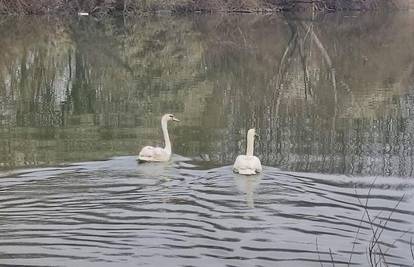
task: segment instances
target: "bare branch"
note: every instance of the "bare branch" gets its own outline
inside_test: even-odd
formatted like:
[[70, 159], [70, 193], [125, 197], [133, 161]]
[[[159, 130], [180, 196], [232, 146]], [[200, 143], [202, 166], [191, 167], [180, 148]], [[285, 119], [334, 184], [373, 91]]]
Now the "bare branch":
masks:
[[[375, 178], [369, 189], [366, 201], [364, 206], [358, 195], [356, 188], [355, 187], [355, 192], [359, 203], [364, 209], [366, 216], [367, 216], [370, 227], [371, 230], [373, 234], [372, 243], [372, 248], [370, 252], [371, 253], [373, 253], [375, 245], [377, 247], [380, 255], [382, 259], [385, 266], [388, 266], [386, 262], [385, 256], [383, 252], [382, 251], [380, 244], [378, 243], [379, 239], [377, 238], [378, 226], [375, 230], [374, 227], [375, 223], [372, 220], [368, 210], [368, 203], [371, 191], [376, 180]], [[371, 264], [372, 266], [372, 261]]]
[[413, 239], [411, 236], [410, 241], [410, 250], [413, 261], [414, 261], [414, 254], [413, 243]]
[[316, 235], [316, 248], [319, 262], [320, 262], [321, 267], [323, 267], [323, 266], [320, 255], [319, 250], [318, 242], [318, 238]]
[[330, 257], [331, 257], [332, 266], [335, 267], [335, 263], [333, 257], [331, 249], [329, 248]]
[[365, 216], [365, 214], [364, 212], [360, 220], [357, 230], [353, 243], [353, 244], [350, 256], [348, 263], [348, 266], [350, 266], [352, 259], [352, 258], [354, 251], [357, 240], [361, 227], [363, 220]]

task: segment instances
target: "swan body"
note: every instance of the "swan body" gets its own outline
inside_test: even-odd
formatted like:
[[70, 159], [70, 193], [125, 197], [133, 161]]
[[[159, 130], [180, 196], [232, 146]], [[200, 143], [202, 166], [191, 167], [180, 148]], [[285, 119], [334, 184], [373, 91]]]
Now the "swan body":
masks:
[[169, 137], [167, 126], [168, 121], [173, 121], [180, 122], [173, 114], [164, 114], [161, 119], [161, 125], [164, 137], [165, 144], [165, 148], [158, 147], [146, 146], [142, 148], [138, 156], [138, 162], [165, 162], [169, 160], [171, 156], [172, 152], [171, 147], [171, 143]]
[[255, 129], [249, 129], [247, 135], [247, 148], [246, 155], [240, 155], [237, 157], [233, 166], [233, 171], [240, 174], [245, 175], [254, 175], [260, 173], [262, 170], [260, 159], [253, 155], [254, 143], [254, 139], [256, 135]]
[[169, 160], [171, 155], [171, 153], [170, 153], [163, 148], [158, 147], [146, 146], [140, 151], [138, 158], [139, 161], [144, 162], [164, 162]]
[[236, 160], [233, 167], [233, 171], [240, 174], [245, 175], [254, 175], [260, 173], [262, 170], [261, 163], [259, 159], [255, 156], [239, 155], [236, 159]]

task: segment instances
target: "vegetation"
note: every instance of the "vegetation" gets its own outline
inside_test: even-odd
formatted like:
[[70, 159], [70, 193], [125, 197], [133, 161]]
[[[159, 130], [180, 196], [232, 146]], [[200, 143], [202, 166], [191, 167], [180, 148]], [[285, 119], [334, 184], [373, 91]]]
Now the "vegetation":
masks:
[[192, 12], [196, 11], [207, 12], [267, 12], [296, 10], [311, 9], [321, 11], [350, 10], [366, 10], [388, 8], [400, 8], [405, 1], [401, 0], [367, 0], [363, 1], [355, 0], [312, 0], [308, 1], [298, 0], [212, 0], [208, 1], [204, 0], [101, 0], [0, 0], [0, 13], [11, 14], [47, 14], [54, 13], [75, 14], [78, 12], [87, 12], [95, 15], [112, 14], [120, 13], [123, 14], [145, 12], [165, 11], [180, 12]]
[[[396, 221], [392, 216], [399, 211], [399, 207], [405, 200], [405, 194], [399, 197], [394, 196], [390, 197], [395, 201], [394, 207], [385, 208], [374, 214], [374, 209], [368, 205], [368, 202], [374, 198], [373, 192], [376, 180], [375, 178], [368, 189], [367, 194], [362, 194], [354, 187], [355, 192], [354, 196], [358, 199], [358, 206], [363, 212], [355, 231], [355, 235], [351, 250], [348, 259], [342, 259], [333, 253], [331, 249], [327, 252], [320, 251], [318, 243], [318, 237], [316, 237], [316, 248], [319, 262], [321, 266], [335, 266], [335, 263], [347, 266], [356, 265], [358, 264], [352, 261], [354, 255], [358, 254], [355, 250], [357, 246], [366, 246], [366, 254], [367, 262], [370, 267], [377, 267], [395, 265], [402, 266], [394, 261], [403, 254], [399, 250], [397, 258], [390, 250], [398, 248], [394, 245], [399, 242], [409, 251], [409, 260], [414, 262], [414, 246], [413, 244], [412, 229], [402, 230], [389, 225]], [[402, 234], [398, 238], [391, 240], [386, 240], [384, 231], [398, 231]], [[324, 253], [325, 257], [321, 257]]]

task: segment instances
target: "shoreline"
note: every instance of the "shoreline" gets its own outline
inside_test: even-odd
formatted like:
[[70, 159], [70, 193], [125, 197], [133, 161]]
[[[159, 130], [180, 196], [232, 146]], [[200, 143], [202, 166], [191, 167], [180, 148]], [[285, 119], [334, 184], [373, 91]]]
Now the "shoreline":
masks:
[[15, 15], [19, 16], [30, 15], [85, 15], [98, 16], [140, 15], [163, 14], [226, 14], [253, 14], [296, 13], [306, 13], [310, 12], [315, 13], [352, 12], [410, 10], [412, 8], [414, 0], [407, 1], [403, 0], [398, 0], [394, 2], [386, 0], [368, 0], [364, 2], [352, 1], [333, 1], [329, 0], [315, 1], [311, 1], [293, 0], [289, 2], [272, 1], [272, 3], [262, 0], [247, 0], [234, 3], [230, 1], [219, 0], [207, 2], [197, 1], [174, 0], [167, 4], [159, 0], [146, 1], [128, 0], [121, 0], [109, 3], [97, 3], [93, 0], [84, 0], [81, 5], [77, 1], [27, 0], [21, 0], [14, 2], [0, 2], [0, 15]]

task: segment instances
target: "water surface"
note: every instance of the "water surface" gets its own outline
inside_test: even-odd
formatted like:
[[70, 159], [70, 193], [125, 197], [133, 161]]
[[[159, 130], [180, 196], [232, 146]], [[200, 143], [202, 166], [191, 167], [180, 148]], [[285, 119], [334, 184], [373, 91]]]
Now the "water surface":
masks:
[[[414, 104], [414, 19], [410, 13], [385, 14], [354, 14], [305, 19], [283, 16], [224, 16], [158, 17], [122, 20], [83, 18], [74, 20], [50, 18], [3, 18], [0, 28], [3, 37], [0, 41], [0, 264], [40, 265], [207, 266], [310, 266], [350, 264], [369, 265], [368, 249], [374, 232], [381, 234], [376, 258], [395, 266], [410, 265], [414, 262], [410, 250], [414, 213], [412, 200]], [[144, 144], [162, 144], [159, 118], [165, 112], [174, 113], [182, 122], [169, 126], [175, 155], [167, 164], [137, 164], [135, 156]], [[263, 175], [249, 178], [234, 175], [230, 168], [236, 156], [245, 152], [245, 133], [251, 127], [255, 127], [261, 137], [254, 150], [265, 166]], [[371, 218], [366, 217], [365, 204]]]

